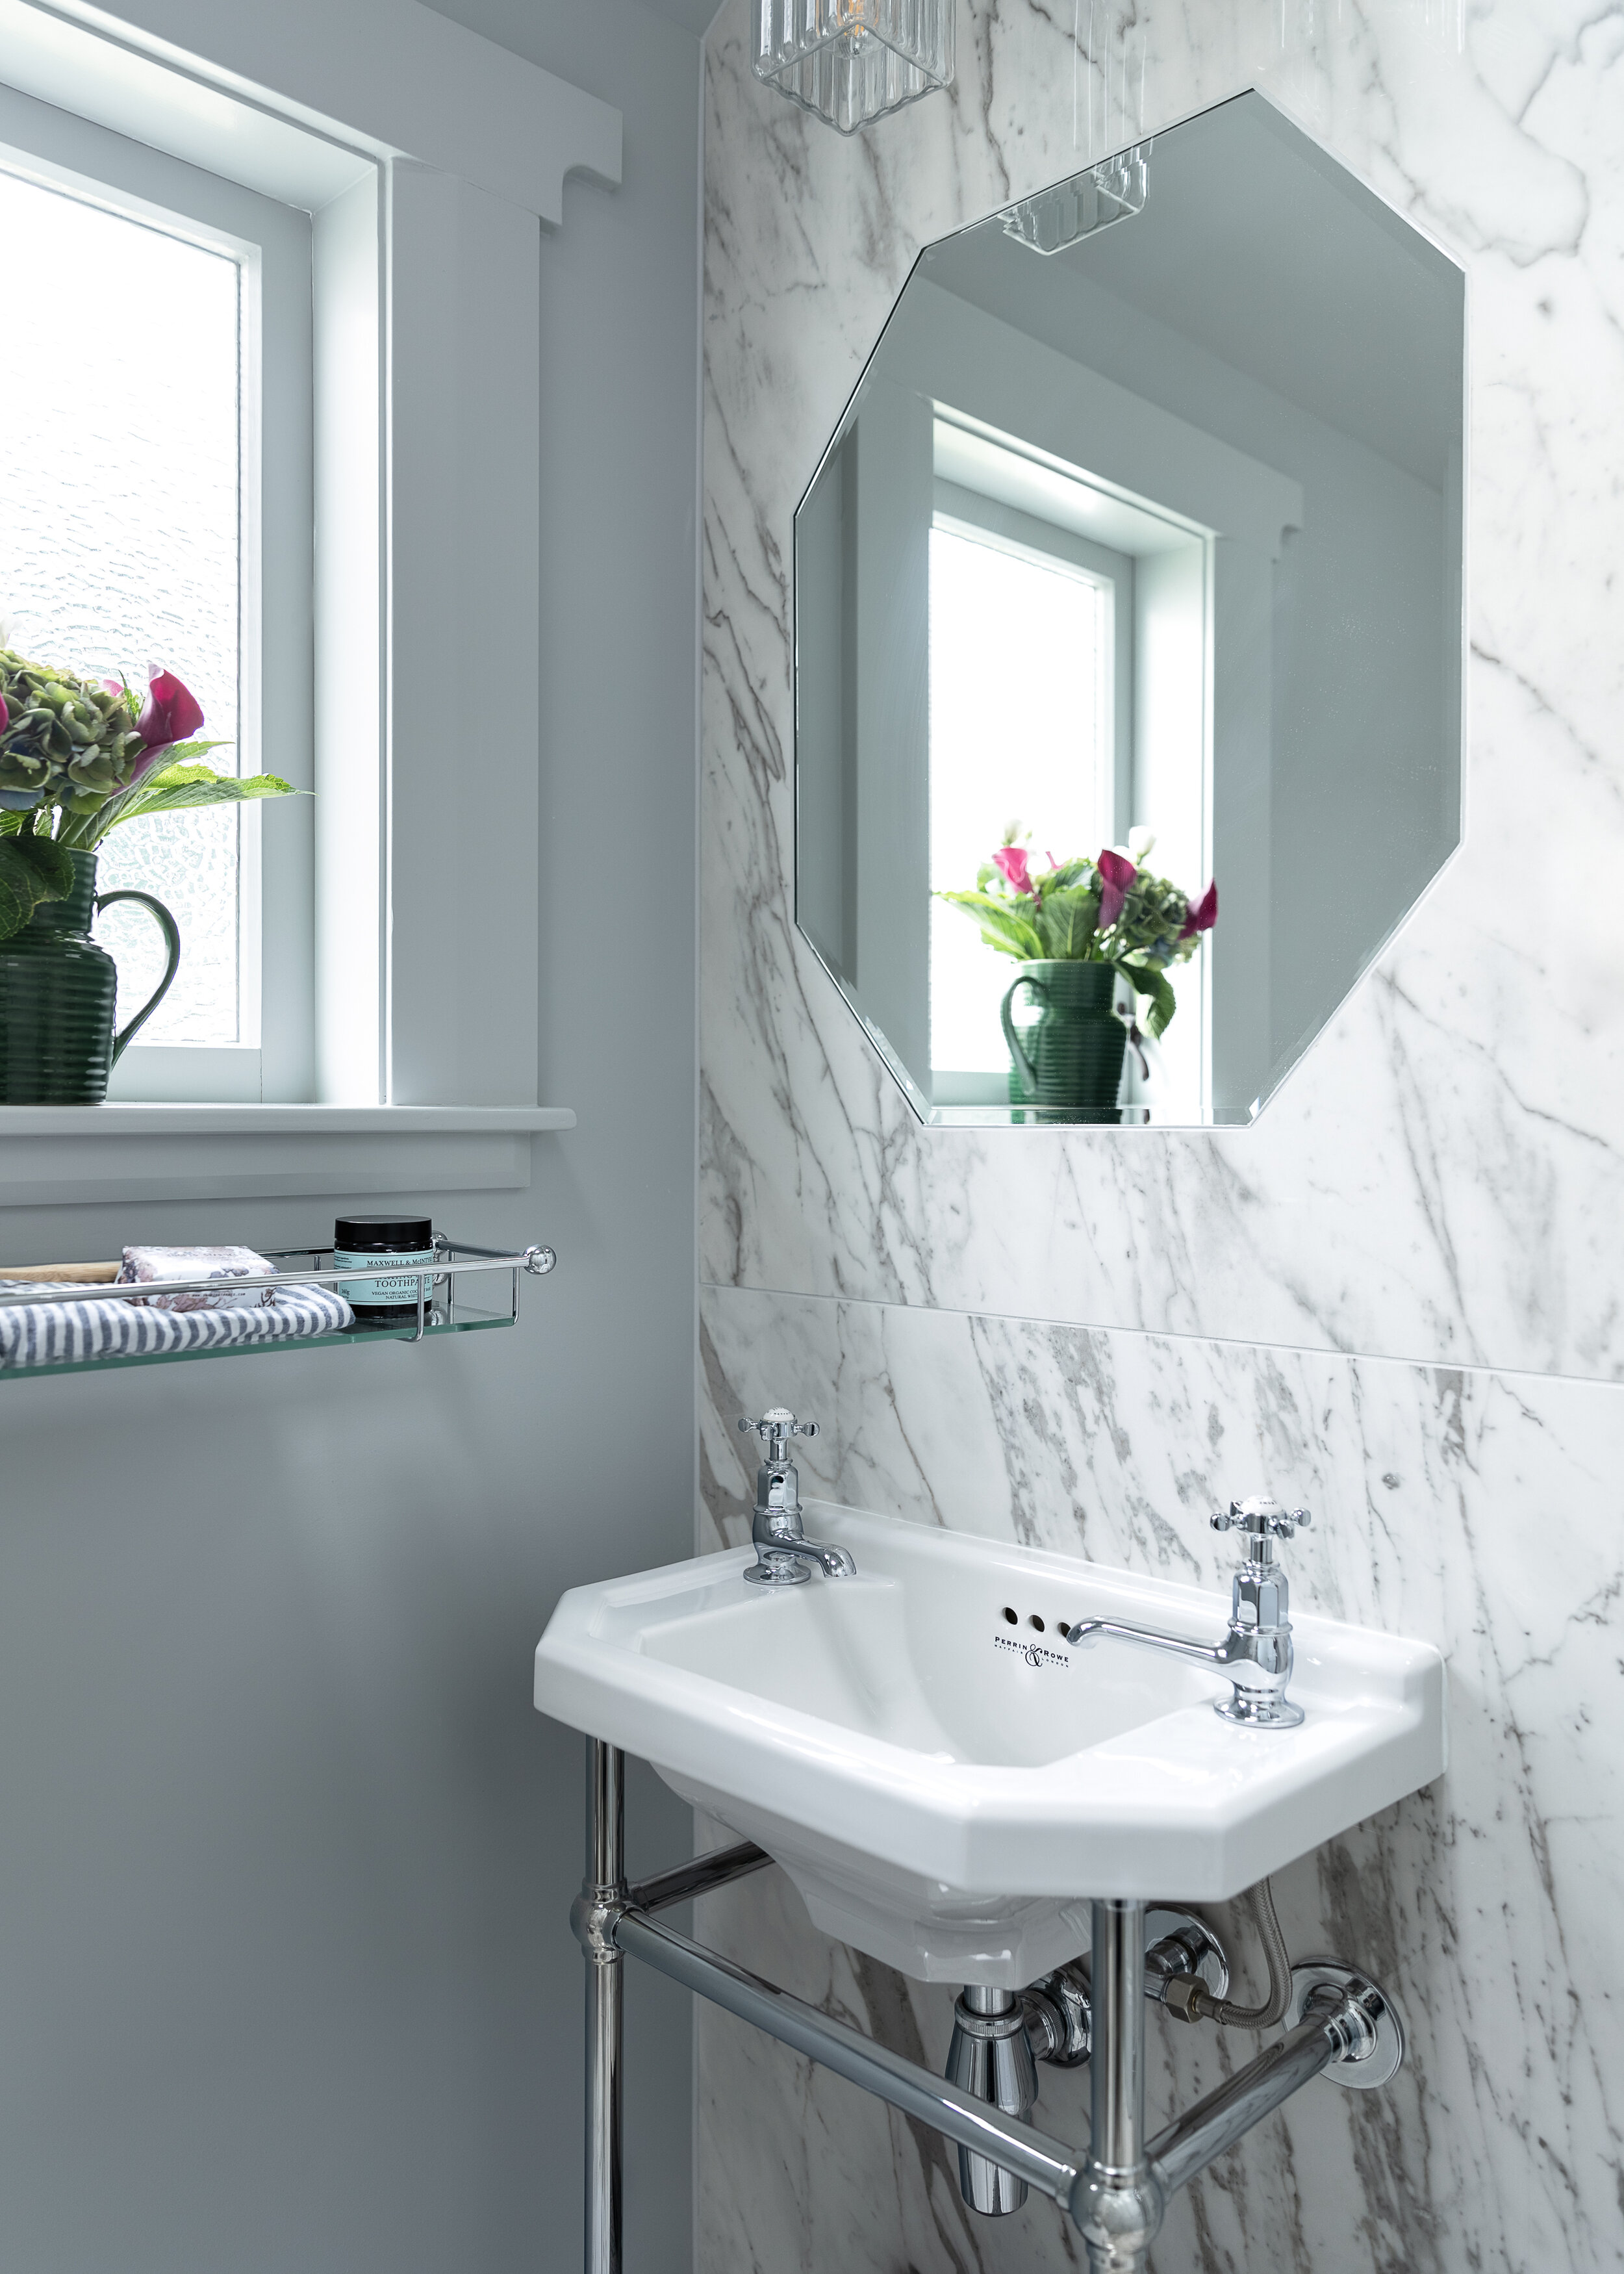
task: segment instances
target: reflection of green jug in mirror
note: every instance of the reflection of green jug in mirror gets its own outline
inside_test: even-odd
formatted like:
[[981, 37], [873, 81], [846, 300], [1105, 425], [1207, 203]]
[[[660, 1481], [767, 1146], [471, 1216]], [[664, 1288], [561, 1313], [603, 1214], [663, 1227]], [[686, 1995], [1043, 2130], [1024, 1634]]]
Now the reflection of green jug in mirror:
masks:
[[[97, 855], [70, 848], [76, 880], [64, 899], [37, 904], [28, 922], [0, 945], [0, 1103], [94, 1103], [103, 1101], [112, 1065], [168, 993], [181, 958], [178, 927], [168, 908], [153, 896], [132, 889], [96, 895]], [[120, 1032], [115, 1033], [117, 970], [113, 958], [89, 936], [94, 914], [122, 900], [137, 901], [151, 914], [163, 933], [167, 952], [164, 975], [154, 993]]]
[[[1112, 1008], [1117, 975], [1109, 964], [1081, 960], [1034, 960], [1023, 964], [1000, 1005], [1001, 1024], [1011, 1053], [1010, 1095], [1011, 1105], [1098, 1121], [1116, 1121], [1128, 1028]], [[1028, 988], [1041, 1007], [1035, 1024], [1017, 1028], [1011, 1012], [1019, 990]]]

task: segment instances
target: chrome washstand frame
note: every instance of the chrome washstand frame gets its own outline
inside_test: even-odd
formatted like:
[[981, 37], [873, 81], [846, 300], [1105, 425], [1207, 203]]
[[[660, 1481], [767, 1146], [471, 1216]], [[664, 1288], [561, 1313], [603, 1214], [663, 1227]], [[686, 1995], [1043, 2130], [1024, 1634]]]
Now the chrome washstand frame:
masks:
[[1093, 1903], [1088, 2002], [1091, 2122], [1088, 2145], [1073, 2148], [950, 2080], [935, 2074], [662, 1924], [656, 1914], [767, 1866], [772, 1858], [751, 1841], [718, 1850], [632, 1886], [624, 1874], [624, 1754], [595, 1739], [589, 1751], [587, 1872], [570, 1920], [587, 1962], [584, 2274], [622, 2274], [623, 1960], [632, 1956], [950, 2139], [976, 2159], [1059, 2202], [1081, 2232], [1090, 2274], [1144, 2274], [1168, 2199], [1316, 2075], [1364, 2086], [1387, 2082], [1403, 2058], [1403, 2028], [1390, 1999], [1358, 1970], [1326, 1961], [1293, 1969], [1292, 2023], [1284, 2036], [1155, 2135], [1146, 2138], [1145, 2006], [1162, 1993], [1146, 1964], [1147, 1907], [1133, 1901]]

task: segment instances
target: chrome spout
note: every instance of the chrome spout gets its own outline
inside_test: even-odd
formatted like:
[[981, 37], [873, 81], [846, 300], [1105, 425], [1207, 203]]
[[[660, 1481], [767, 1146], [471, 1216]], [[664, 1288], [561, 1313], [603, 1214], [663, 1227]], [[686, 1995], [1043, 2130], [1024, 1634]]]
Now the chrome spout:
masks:
[[1245, 1727], [1289, 1728], [1304, 1721], [1304, 1710], [1286, 1695], [1293, 1665], [1289, 1583], [1274, 1555], [1274, 1539], [1289, 1539], [1312, 1520], [1306, 1509], [1288, 1512], [1266, 1495], [1232, 1504], [1228, 1513], [1211, 1517], [1214, 1530], [1241, 1529], [1246, 1539], [1246, 1555], [1233, 1576], [1230, 1620], [1224, 1638], [1215, 1645], [1129, 1623], [1101, 1619], [1084, 1620], [1061, 1632], [1072, 1646], [1086, 1646], [1103, 1638], [1124, 1640], [1215, 1669], [1231, 1683], [1231, 1698], [1214, 1704], [1220, 1716]]
[[788, 1442], [797, 1435], [810, 1437], [817, 1434], [816, 1423], [799, 1420], [786, 1408], [773, 1408], [758, 1421], [741, 1419], [738, 1425], [741, 1433], [755, 1429], [761, 1435], [766, 1456], [757, 1472], [751, 1536], [758, 1560], [743, 1576], [748, 1582], [759, 1585], [783, 1586], [805, 1584], [814, 1566], [831, 1579], [857, 1576], [855, 1561], [844, 1548], [808, 1540], [802, 1529], [798, 1471], [787, 1453]]

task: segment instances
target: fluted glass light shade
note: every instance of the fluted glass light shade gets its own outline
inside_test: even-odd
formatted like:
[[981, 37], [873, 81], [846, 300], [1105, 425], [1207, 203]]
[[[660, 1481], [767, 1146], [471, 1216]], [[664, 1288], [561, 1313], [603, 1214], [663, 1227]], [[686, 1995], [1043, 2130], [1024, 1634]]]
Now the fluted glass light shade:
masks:
[[953, 0], [755, 0], [755, 74], [846, 134], [953, 80]]
[[1101, 230], [1143, 211], [1148, 192], [1151, 141], [1146, 140], [1068, 180], [1010, 207], [1001, 217], [1004, 233], [1045, 256], [1063, 251]]

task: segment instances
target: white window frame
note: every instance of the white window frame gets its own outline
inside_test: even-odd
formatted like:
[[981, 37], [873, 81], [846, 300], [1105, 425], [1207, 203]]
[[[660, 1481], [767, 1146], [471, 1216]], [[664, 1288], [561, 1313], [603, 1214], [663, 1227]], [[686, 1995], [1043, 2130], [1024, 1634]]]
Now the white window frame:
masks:
[[[409, 0], [347, 0], [341, 25], [323, 0], [285, 0], [274, 11], [231, 0], [0, 0], [0, 79], [16, 90], [103, 125], [139, 121], [146, 143], [312, 215], [315, 410], [314, 1068], [304, 1103], [0, 1109], [0, 1201], [243, 1192], [371, 1192], [521, 1184], [511, 1133], [568, 1125], [568, 1109], [538, 1106], [540, 226], [562, 223], [564, 177], [576, 168], [613, 186], [620, 177], [620, 119], [609, 106]], [[456, 697], [459, 669], [475, 656], [502, 659], [501, 722]], [[220, 1141], [274, 1133], [277, 1141], [225, 1159]], [[424, 1140], [455, 1140], [427, 1177]]]
[[[0, 169], [234, 260], [241, 279], [239, 438], [238, 748], [225, 763], [245, 774], [272, 770], [305, 793], [312, 789], [311, 224], [307, 215], [72, 115], [0, 86]], [[313, 854], [310, 798], [283, 807], [269, 832], [257, 804], [237, 808], [240, 1037], [234, 1045], [165, 1045], [135, 1040], [115, 1069], [108, 1094], [116, 1100], [286, 1103], [311, 1097], [314, 1084]], [[184, 655], [161, 659], [185, 675]]]

